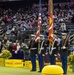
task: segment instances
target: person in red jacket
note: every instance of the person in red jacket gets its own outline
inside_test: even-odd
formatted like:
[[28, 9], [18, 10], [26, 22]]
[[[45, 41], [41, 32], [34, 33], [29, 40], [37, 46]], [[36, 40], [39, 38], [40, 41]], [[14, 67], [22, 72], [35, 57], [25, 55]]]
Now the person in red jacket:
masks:
[[16, 43], [13, 43], [12, 50], [13, 51], [15, 52], [17, 49], [17, 47]]
[[8, 23], [8, 15], [6, 15], [5, 18], [5, 23]]

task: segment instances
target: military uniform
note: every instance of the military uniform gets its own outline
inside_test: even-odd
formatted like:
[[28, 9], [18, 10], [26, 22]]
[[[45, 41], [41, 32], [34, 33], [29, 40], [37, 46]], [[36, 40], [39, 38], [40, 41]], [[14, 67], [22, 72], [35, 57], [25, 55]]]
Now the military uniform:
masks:
[[49, 50], [49, 46], [50, 44], [48, 39], [45, 39], [44, 46], [45, 53], [44, 60], [45, 63], [49, 63], [49, 55], [48, 54]]
[[[29, 50], [30, 48], [30, 57], [32, 65], [32, 70], [30, 71], [36, 71], [36, 60], [37, 48], [37, 41], [36, 43], [34, 38], [30, 41]], [[35, 37], [36, 36], [31, 36], [34, 37]]]
[[46, 55], [47, 53], [48, 55], [49, 49], [49, 44], [50, 46], [49, 40], [46, 39], [45, 42], [44, 47]]
[[44, 45], [45, 41], [44, 43], [44, 36], [42, 35], [40, 35], [40, 39], [38, 41], [38, 45], [39, 43], [38, 48], [38, 56], [39, 68], [39, 72], [41, 72], [43, 67], [44, 67], [44, 62], [43, 58], [45, 54]]
[[49, 52], [49, 60], [51, 65], [54, 65], [56, 61], [55, 62], [55, 58], [58, 52], [58, 43], [55, 39], [54, 41], [54, 45], [50, 47]]
[[[65, 38], [62, 38], [61, 42], [60, 43], [60, 58], [62, 63], [62, 67], [64, 71], [64, 74], [68, 73], [67, 72], [67, 62], [68, 50], [69, 42], [67, 40], [66, 42], [66, 34], [62, 34], [62, 36], [65, 36]], [[65, 45], [64, 46], [64, 44], [65, 44]]]

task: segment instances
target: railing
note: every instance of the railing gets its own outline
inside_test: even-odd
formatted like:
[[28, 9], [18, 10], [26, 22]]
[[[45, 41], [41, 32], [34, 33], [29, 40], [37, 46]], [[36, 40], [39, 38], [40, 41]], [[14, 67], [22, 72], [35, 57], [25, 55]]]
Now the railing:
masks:
[[[69, 6], [74, 4], [74, 2], [63, 2], [61, 3], [54, 3], [53, 5], [61, 4], [62, 6], [69, 5]], [[43, 6], [48, 6], [48, 4], [46, 3], [44, 4], [41, 5]], [[39, 4], [34, 4], [34, 6], [39, 6]]]
[[70, 40], [74, 38], [74, 34], [70, 36], [69, 39]]
[[74, 43], [74, 34], [70, 36], [69, 39], [69, 40], [72, 46]]

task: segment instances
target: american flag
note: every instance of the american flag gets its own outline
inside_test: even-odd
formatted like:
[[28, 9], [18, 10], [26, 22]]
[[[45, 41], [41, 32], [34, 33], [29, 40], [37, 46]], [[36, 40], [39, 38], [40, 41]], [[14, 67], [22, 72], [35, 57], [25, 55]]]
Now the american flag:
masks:
[[53, 32], [53, 0], [49, 0], [48, 4], [49, 2], [48, 7], [49, 5], [48, 9], [49, 7], [49, 17], [48, 30], [48, 39], [51, 45], [53, 45], [54, 41]]
[[39, 0], [39, 10], [38, 21], [38, 25], [36, 35], [36, 40], [34, 41], [37, 41], [40, 35], [40, 29], [42, 22], [41, 14], [42, 12], [42, 7], [41, 0]]

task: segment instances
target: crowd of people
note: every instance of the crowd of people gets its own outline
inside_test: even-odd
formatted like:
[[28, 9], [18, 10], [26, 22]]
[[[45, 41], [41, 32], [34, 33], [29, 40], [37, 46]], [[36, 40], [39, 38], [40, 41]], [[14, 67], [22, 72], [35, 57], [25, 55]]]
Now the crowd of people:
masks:
[[[68, 33], [68, 30], [66, 26], [66, 23], [70, 23], [72, 22], [72, 18], [74, 15], [74, 3], [68, 4], [70, 3], [65, 3], [67, 4], [54, 4], [54, 12], [53, 10], [54, 17], [53, 15], [54, 21], [54, 33], [57, 35], [54, 35], [55, 38], [53, 50], [51, 46], [50, 48], [50, 52], [49, 49], [49, 43], [47, 38], [48, 34], [48, 16], [49, 16], [48, 12], [48, 8], [47, 4], [43, 4], [42, 7], [42, 21], [41, 30], [41, 34], [43, 34], [42, 38], [40, 35], [40, 39], [38, 44], [38, 42], [35, 42], [35, 37], [33, 37], [32, 39], [31, 34], [36, 34], [38, 22], [38, 17], [39, 9], [38, 4], [33, 4], [32, 7], [31, 7], [26, 10], [23, 9], [25, 8], [20, 8], [15, 10], [10, 8], [6, 9], [2, 8], [0, 8], [0, 54], [1, 52], [1, 51], [6, 49], [10, 51], [12, 54], [12, 58], [20, 59], [24, 59], [27, 60], [31, 59], [32, 63], [32, 71], [36, 71], [36, 57], [37, 57], [39, 61], [39, 65], [40, 69], [39, 72], [41, 72], [44, 65], [43, 55], [44, 57], [46, 53], [47, 54], [49, 55], [50, 63], [51, 64], [55, 64], [55, 57], [56, 55], [60, 55], [61, 57], [62, 64], [65, 64], [63, 65], [62, 66], [66, 75], [67, 71], [67, 55], [69, 54], [67, 48], [68, 50], [69, 45], [70, 45], [67, 40], [65, 43], [65, 41], [61, 41], [62, 39], [65, 40], [66, 38], [67, 37], [62, 37], [60, 36], [59, 38], [59, 34], [60, 34], [64, 32]], [[61, 31], [61, 33], [58, 32], [57, 30]], [[40, 44], [40, 47], [37, 45]], [[38, 49], [39, 47], [40, 49], [40, 50]], [[66, 61], [63, 60], [65, 59]], [[64, 59], [63, 57], [64, 55]], [[63, 47], [65, 48], [62, 48]], [[65, 50], [62, 50], [63, 49]]]

